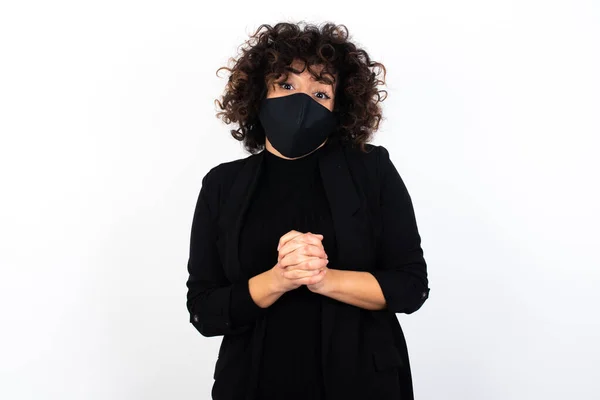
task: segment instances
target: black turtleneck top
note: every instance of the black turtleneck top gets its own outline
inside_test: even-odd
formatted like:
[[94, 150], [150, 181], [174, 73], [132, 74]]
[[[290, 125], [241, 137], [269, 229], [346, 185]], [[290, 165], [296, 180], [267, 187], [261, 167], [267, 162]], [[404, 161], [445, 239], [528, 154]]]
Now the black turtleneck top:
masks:
[[[335, 268], [335, 240], [332, 218], [320, 175], [318, 156], [326, 145], [305, 156], [291, 160], [282, 158], [265, 149], [263, 169], [256, 189], [244, 218], [240, 239], [240, 262], [251, 277], [273, 268], [277, 262], [278, 253], [277, 248], [280, 237], [291, 230], [324, 234], [323, 245], [329, 259], [328, 268]], [[321, 367], [321, 295], [312, 292], [303, 284], [298, 288], [285, 293], [273, 304], [265, 310], [266, 326], [258, 385], [258, 399], [265, 400], [324, 399]], [[252, 304], [231, 316], [233, 323], [244, 323], [262, 311]], [[248, 299], [250, 293], [234, 294], [238, 303]]]

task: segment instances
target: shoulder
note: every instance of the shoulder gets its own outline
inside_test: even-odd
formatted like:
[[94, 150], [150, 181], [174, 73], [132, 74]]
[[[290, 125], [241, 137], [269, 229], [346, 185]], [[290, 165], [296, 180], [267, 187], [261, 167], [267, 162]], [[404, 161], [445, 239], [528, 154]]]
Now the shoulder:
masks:
[[382, 156], [389, 156], [389, 152], [384, 146], [371, 143], [365, 143], [364, 148], [364, 152], [358, 145], [350, 144], [340, 144], [346, 153], [347, 154], [353, 157], [362, 158], [368, 160], [377, 159]]
[[245, 157], [223, 162], [211, 168], [205, 175], [202, 181], [202, 185], [212, 187], [219, 186], [223, 183], [232, 182], [237, 174], [250, 159], [259, 155], [257, 154], [252, 154]]
[[343, 145], [344, 151], [348, 159], [353, 162], [359, 162], [370, 169], [375, 169], [378, 173], [390, 163], [390, 157], [388, 149], [382, 145], [379, 145], [371, 143], [366, 143], [364, 151], [357, 146], [347, 144]]
[[237, 175], [251, 158], [257, 155], [250, 155], [246, 157], [236, 159], [229, 161], [223, 162], [209, 169], [202, 178], [199, 198], [202, 198], [207, 203], [209, 208], [214, 215], [218, 215], [221, 204], [228, 194]]

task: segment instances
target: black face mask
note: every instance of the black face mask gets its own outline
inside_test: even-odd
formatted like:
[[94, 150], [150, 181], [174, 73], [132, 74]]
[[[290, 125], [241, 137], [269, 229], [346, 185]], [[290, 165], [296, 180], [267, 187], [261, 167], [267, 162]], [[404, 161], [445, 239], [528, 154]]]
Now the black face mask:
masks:
[[319, 147], [331, 133], [337, 124], [337, 115], [305, 93], [300, 92], [285, 96], [273, 98], [265, 98], [260, 105], [259, 119], [267, 137], [272, 145], [283, 155], [290, 158], [296, 158], [307, 154]]

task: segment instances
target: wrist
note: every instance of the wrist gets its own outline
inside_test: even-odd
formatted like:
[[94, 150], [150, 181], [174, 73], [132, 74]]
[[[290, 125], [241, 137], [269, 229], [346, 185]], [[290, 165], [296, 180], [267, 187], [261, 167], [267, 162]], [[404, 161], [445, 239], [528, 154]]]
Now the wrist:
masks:
[[280, 295], [286, 292], [281, 285], [281, 276], [276, 275], [281, 273], [281, 270], [275, 266], [269, 270], [264, 272], [267, 278], [269, 290], [272, 294], [276, 294]]
[[311, 291], [323, 295], [327, 295], [331, 293], [335, 292], [337, 281], [338, 283], [338, 278], [337, 274], [338, 270], [327, 268], [325, 276], [320, 283], [312, 286]]

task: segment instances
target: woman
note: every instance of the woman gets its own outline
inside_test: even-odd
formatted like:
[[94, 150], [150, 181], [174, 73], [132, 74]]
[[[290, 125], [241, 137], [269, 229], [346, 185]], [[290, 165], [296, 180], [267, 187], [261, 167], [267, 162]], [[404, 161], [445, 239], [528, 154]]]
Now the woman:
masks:
[[416, 312], [429, 296], [426, 266], [410, 197], [385, 148], [367, 143], [381, 120], [379, 80], [373, 68], [386, 69], [349, 41], [345, 26], [280, 23], [274, 26], [262, 25], [250, 39], [231, 71], [219, 114], [227, 123], [236, 122], [240, 127], [230, 132], [252, 155], [217, 165], [204, 176], [192, 223], [187, 303], [191, 323], [206, 337], [223, 336], [214, 372], [213, 400], [370, 399], [413, 399], [413, 391], [406, 342], [395, 314]]

